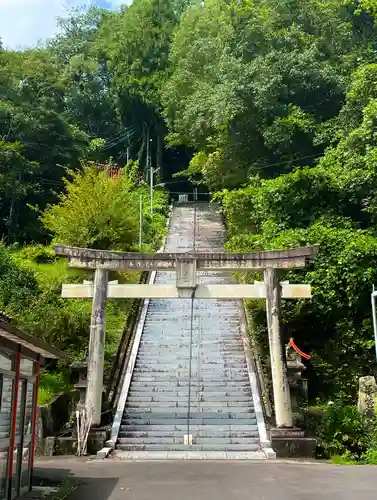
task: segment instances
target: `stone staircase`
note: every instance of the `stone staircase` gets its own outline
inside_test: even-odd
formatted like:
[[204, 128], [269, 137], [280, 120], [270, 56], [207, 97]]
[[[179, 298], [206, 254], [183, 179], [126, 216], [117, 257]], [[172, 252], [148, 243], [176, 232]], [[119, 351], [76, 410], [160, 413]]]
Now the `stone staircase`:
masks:
[[[173, 300], [151, 300], [148, 307], [135, 366], [121, 424], [117, 445], [117, 450], [132, 451], [181, 452], [189, 450], [203, 452], [255, 452], [257, 458], [264, 458], [260, 445], [260, 439], [244, 349], [240, 329], [239, 303], [235, 301], [177, 299]], [[196, 251], [222, 251], [225, 239], [225, 230], [220, 214], [206, 204], [197, 204], [195, 208], [191, 205], [174, 206], [165, 247], [165, 252], [187, 252], [193, 249], [194, 239]], [[201, 283], [230, 282], [230, 278], [218, 273], [207, 273], [200, 276]], [[158, 272], [155, 283], [175, 283], [175, 273]], [[185, 437], [192, 435], [192, 444], [185, 444]]]

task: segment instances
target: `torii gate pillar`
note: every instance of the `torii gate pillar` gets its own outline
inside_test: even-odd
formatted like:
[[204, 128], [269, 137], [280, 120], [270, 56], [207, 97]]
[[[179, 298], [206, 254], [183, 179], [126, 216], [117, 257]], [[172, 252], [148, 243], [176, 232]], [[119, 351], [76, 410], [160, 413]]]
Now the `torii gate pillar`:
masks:
[[92, 418], [92, 426], [100, 425], [101, 421], [104, 363], [105, 340], [106, 328], [105, 324], [107, 292], [108, 288], [108, 270], [101, 268], [96, 268], [94, 279], [94, 291], [92, 308], [89, 345], [87, 375], [86, 408], [91, 412]]
[[291, 405], [290, 389], [288, 383], [286, 363], [283, 357], [283, 349], [281, 336], [280, 321], [281, 285], [278, 278], [278, 273], [276, 269], [267, 267], [264, 271], [264, 279], [266, 287], [266, 298], [267, 320], [271, 367], [272, 380], [275, 408], [275, 416], [277, 428], [291, 428], [293, 425], [293, 419]]

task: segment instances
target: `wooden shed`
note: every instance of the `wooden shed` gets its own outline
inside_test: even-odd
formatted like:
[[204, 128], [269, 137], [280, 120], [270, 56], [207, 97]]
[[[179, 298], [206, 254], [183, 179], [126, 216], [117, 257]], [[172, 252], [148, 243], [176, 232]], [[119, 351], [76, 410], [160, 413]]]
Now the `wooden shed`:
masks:
[[35, 449], [37, 409], [39, 379], [41, 366], [48, 360], [55, 359], [69, 359], [66, 355], [36, 338], [20, 330], [11, 324], [8, 318], [0, 313], [0, 500], [13, 500], [31, 489]]

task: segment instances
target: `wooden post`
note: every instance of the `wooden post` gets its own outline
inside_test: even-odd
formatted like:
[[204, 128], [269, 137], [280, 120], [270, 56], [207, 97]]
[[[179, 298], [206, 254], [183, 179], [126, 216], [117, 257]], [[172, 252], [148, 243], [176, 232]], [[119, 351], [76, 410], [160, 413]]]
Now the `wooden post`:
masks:
[[278, 277], [277, 269], [267, 267], [264, 271], [264, 276], [266, 288], [267, 319], [270, 353], [273, 389], [275, 408], [276, 426], [279, 428], [289, 428], [293, 426], [290, 392], [287, 377], [287, 370], [283, 355], [283, 350], [280, 332], [281, 286]]
[[104, 362], [105, 334], [105, 318], [107, 294], [108, 282], [108, 269], [96, 268], [94, 282], [94, 295], [92, 305], [92, 311], [90, 333], [88, 361], [87, 378], [86, 406], [87, 410], [92, 411], [92, 425], [99, 425], [101, 420]]

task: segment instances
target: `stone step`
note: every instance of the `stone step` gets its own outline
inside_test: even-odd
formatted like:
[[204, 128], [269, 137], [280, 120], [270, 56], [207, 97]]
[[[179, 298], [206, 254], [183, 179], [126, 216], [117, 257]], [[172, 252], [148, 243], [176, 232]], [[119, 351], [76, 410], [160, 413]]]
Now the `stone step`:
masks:
[[236, 392], [250, 394], [251, 390], [249, 380], [248, 380], [243, 384], [228, 382], [222, 382], [214, 384], [193, 381], [189, 384], [181, 384], [173, 381], [166, 384], [161, 383], [159, 384], [155, 384], [148, 382], [133, 383], [131, 386], [131, 393], [151, 391], [154, 392], [174, 392], [187, 393], [189, 387], [201, 393], [209, 393], [214, 395], [219, 394], [232, 394]]
[[[240, 435], [244, 432], [246, 433], [253, 432], [257, 432], [258, 428], [256, 424], [240, 425], [228, 425], [227, 422], [220, 425], [209, 425], [205, 424], [197, 425], [192, 425], [190, 420], [190, 431], [198, 433], [210, 433], [214, 434], [224, 432]], [[187, 433], [187, 420], [186, 422], [178, 425], [121, 425], [120, 431], [125, 433], [132, 432], [148, 433], [151, 432], [161, 433], [173, 431]]]
[[118, 449], [126, 451], [197, 451], [256, 451], [260, 450], [260, 445], [256, 443], [246, 444], [230, 444], [226, 445], [213, 443], [214, 444], [195, 444], [191, 445], [177, 444], [172, 444], [168, 445], [164, 444], [150, 444], [146, 445], [142, 444], [118, 444]]
[[[199, 400], [192, 396], [190, 399], [190, 407], [192, 412], [193, 410], [205, 412], [209, 411], [224, 412], [248, 412], [254, 405], [249, 401], [242, 402], [236, 401], [221, 402], [219, 401], [212, 401], [208, 402]], [[169, 411], [172, 409], [178, 409], [179, 412], [188, 409], [188, 399], [181, 401], [159, 401], [137, 402], [127, 401], [126, 408], [126, 412], [132, 411], [130, 412], [140, 411], [147, 412], [149, 411], [154, 412], [159, 409], [164, 409], [164, 411]]]
[[227, 419], [236, 418], [248, 418], [250, 415], [255, 416], [255, 411], [253, 405], [249, 405], [244, 407], [236, 406], [227, 407], [223, 406], [208, 406], [196, 403], [192, 403], [189, 409], [187, 404], [180, 406], [164, 406], [156, 404], [155, 406], [134, 406], [136, 407], [126, 406], [123, 416], [123, 418], [135, 418], [136, 415], [149, 418], [151, 416], [160, 418], [162, 414], [164, 418], [186, 418], [189, 413], [192, 418], [223, 418]]
[[139, 377], [131, 383], [131, 391], [144, 391], [149, 390], [158, 392], [173, 391], [186, 391], [190, 388], [192, 393], [194, 391], [206, 393], [231, 392], [233, 393], [238, 391], [243, 392], [251, 391], [249, 379], [245, 377], [236, 379], [231, 379], [224, 383], [224, 380], [203, 380], [202, 377], [189, 380], [183, 380], [178, 377], [158, 377], [156, 381], [156, 378], [153, 374], [139, 380]]
[[[172, 426], [181, 425], [188, 420], [187, 418], [167, 417], [160, 417], [155, 416], [151, 417], [144, 416], [134, 417], [127, 416], [122, 418], [122, 425], [174, 425]], [[200, 417], [190, 418], [190, 425], [223, 425], [224, 423], [234, 425], [257, 425], [256, 418], [252, 416], [248, 418], [198, 418]]]
[[[230, 315], [229, 312], [239, 313], [236, 307], [229, 307], [225, 310], [219, 307], [217, 315], [213, 314], [205, 319], [200, 313], [202, 309], [194, 306], [194, 326], [212, 326], [211, 321], [220, 316], [223, 320], [222, 324], [226, 327], [233, 328], [239, 328], [239, 321]], [[173, 333], [180, 333], [176, 326], [178, 321], [186, 324], [189, 328], [191, 321], [190, 313], [183, 317], [175, 318], [170, 315], [168, 316], [156, 310], [149, 309], [145, 324], [147, 325], [156, 322], [163, 324], [169, 325]], [[180, 307], [176, 307], [176, 311], [182, 312], [182, 303]], [[187, 304], [191, 307], [190, 299]]]
[[[133, 405], [142, 403], [155, 402], [173, 402], [180, 403], [187, 402], [189, 395], [188, 390], [184, 393], [178, 393], [177, 391], [168, 393], [149, 391], [151, 392], [134, 392], [130, 393], [127, 399], [127, 404]], [[231, 402], [248, 403], [249, 405], [252, 401], [251, 396], [236, 392], [232, 395], [224, 395], [227, 393], [219, 393], [214, 395], [210, 393], [196, 392], [195, 391], [190, 395], [191, 401], [196, 401], [210, 403], [227, 404]]]
[[[148, 336], [146, 335], [140, 345], [139, 353], [148, 353], [146, 352], [156, 353], [160, 352], [165, 342], [165, 348], [171, 350], [176, 349], [178, 353], [183, 354], [188, 353], [190, 349], [190, 336], [188, 335], [184, 338], [167, 340], [166, 336], [166, 332], [163, 331], [159, 337]], [[208, 349], [209, 354], [215, 353], [217, 354], [224, 353], [224, 349], [223, 346], [228, 345], [230, 350], [229, 354], [235, 353], [236, 354], [241, 354], [242, 340], [232, 338], [232, 342], [228, 341], [225, 345], [221, 343], [215, 344], [213, 338], [193, 337], [192, 340], [192, 353], [197, 353]], [[157, 325], [154, 329], [158, 329]]]
[[133, 382], [141, 382], [162, 383], [175, 382], [181, 384], [194, 386], [194, 384], [212, 386], [219, 386], [222, 384], [227, 383], [228, 387], [232, 383], [237, 386], [240, 383], [249, 383], [249, 379], [248, 374], [229, 377], [230, 376], [219, 377], [215, 377], [209, 374], [206, 377], [202, 376], [198, 377], [194, 376], [190, 378], [186, 375], [182, 375], [178, 373], [173, 375], [168, 375], [164, 372], [153, 374], [153, 372], [146, 373], [140, 372], [142, 373], [136, 373], [133, 377]]
[[[193, 342], [192, 347], [193, 354], [227, 355], [231, 356], [232, 355], [238, 356], [239, 355], [244, 355], [244, 349], [242, 345], [237, 342], [226, 344], [220, 342], [218, 343], [198, 340], [198, 342]], [[152, 345], [152, 342], [143, 341], [145, 342], [139, 352], [139, 354], [149, 355], [159, 355], [162, 353], [167, 357], [171, 355], [188, 356], [190, 344], [189, 345], [189, 337], [182, 345], [178, 342], [161, 344], [157, 345]]]
[[159, 368], [154, 366], [147, 367], [149, 366], [140, 367], [136, 366], [134, 372], [134, 377], [140, 378], [148, 376], [166, 379], [170, 380], [174, 378], [182, 380], [193, 381], [191, 380], [214, 382], [223, 382], [224, 380], [237, 381], [241, 379], [248, 380], [248, 374], [246, 370], [234, 370], [232, 371], [224, 369], [214, 370], [216, 369], [208, 370], [201, 370], [197, 374], [197, 367], [192, 366], [190, 377], [190, 371], [188, 367], [180, 367], [177, 371], [177, 366], [172, 366], [170, 371], [167, 366]]
[[[136, 398], [140, 399], [145, 398], [158, 398], [161, 396], [162, 400], [168, 400], [172, 397], [176, 400], [187, 398], [188, 400], [189, 391], [189, 387], [182, 387], [174, 385], [165, 385], [157, 390], [155, 386], [151, 385], [139, 387], [138, 388], [133, 388], [132, 393], [129, 394], [129, 398]], [[235, 397], [241, 397], [240, 401], [252, 400], [251, 395], [247, 388], [239, 390], [233, 387], [230, 387], [224, 390], [218, 390], [217, 388], [211, 389], [202, 389], [201, 386], [191, 386], [191, 397], [195, 397], [197, 400], [208, 401], [222, 401], [231, 400]]]
[[[243, 431], [233, 432], [225, 430], [211, 431], [196, 431], [190, 427], [189, 431], [196, 438], [228, 439], [249, 438], [259, 439], [258, 434], [258, 429], [247, 431]], [[144, 438], [168, 438], [180, 436], [182, 439], [188, 432], [187, 426], [184, 430], [179, 431], [175, 430], [165, 431], [124, 431], [121, 429], [119, 434], [119, 438], [134, 438], [140, 440], [141, 437], [144, 442]]]
[[[229, 312], [225, 315], [217, 314], [215, 318], [210, 319], [206, 325], [196, 320], [194, 315], [194, 319], [192, 335], [190, 335], [190, 331], [191, 323], [190, 318], [183, 322], [179, 315], [182, 315], [182, 310], [174, 312], [168, 311], [165, 313], [171, 315], [176, 314], [176, 321], [167, 322], [160, 320], [149, 321], [144, 324], [144, 330], [148, 341], [150, 336], [153, 340], [160, 336], [162, 340], [162, 345], [168, 345], [172, 341], [178, 343], [182, 341], [184, 343], [189, 341], [191, 337], [195, 337], [198, 341], [205, 340], [210, 342], [216, 345], [216, 338], [213, 331], [213, 323], [219, 323], [220, 320], [224, 325], [224, 329], [221, 325], [222, 331], [220, 337], [220, 344], [229, 342], [230, 344], [234, 343], [236, 339], [241, 338], [239, 323], [232, 325], [231, 324], [225, 325], [227, 316], [233, 314]], [[202, 313], [198, 312], [198, 315], [205, 315], [205, 310]], [[162, 333], [166, 334], [163, 337]]]
[[225, 376], [237, 374], [247, 374], [247, 368], [246, 364], [235, 365], [234, 363], [227, 363], [223, 361], [219, 363], [204, 363], [196, 360], [186, 362], [182, 361], [178, 363], [177, 362], [163, 363], [153, 361], [146, 363], [138, 362], [135, 367], [135, 373], [144, 372], [148, 373], [152, 371], [167, 373], [173, 372], [179, 374], [188, 372], [190, 366], [191, 364], [191, 370], [197, 369], [202, 376], [213, 373], [216, 374], [221, 374]]
[[132, 385], [132, 394], [152, 392], [153, 393], [178, 393], [181, 395], [187, 394], [190, 388], [191, 392], [201, 394], [207, 395], [211, 394], [215, 396], [221, 394], [226, 394], [231, 395], [238, 394], [251, 395], [251, 390], [248, 381], [244, 381], [243, 383], [225, 385], [221, 384], [203, 385], [203, 383], [194, 381], [190, 384], [185, 384], [179, 385], [179, 381], [170, 381], [166, 382], [146, 381], [144, 382], [140, 382]]
[[182, 355], [178, 353], [173, 353], [169, 356], [162, 352], [159, 354], [152, 355], [149, 353], [138, 353], [136, 364], [150, 364], [165, 365], [173, 361], [177, 363], [181, 364], [182, 362], [186, 364], [190, 363], [196, 363], [199, 361], [202, 366], [224, 364], [236, 364], [237, 367], [246, 365], [245, 356], [243, 353], [228, 355], [224, 355], [220, 352], [219, 355], [209, 354], [200, 354], [194, 353], [191, 359], [188, 354]]
[[[193, 343], [199, 345], [207, 343], [214, 344], [214, 339], [213, 334], [206, 335], [202, 334], [198, 335], [194, 331], [192, 337], [188, 332], [180, 336], [172, 336], [164, 329], [160, 325], [156, 325], [142, 331], [145, 335], [142, 345], [146, 342], [150, 344], [159, 345], [176, 345], [182, 347], [186, 345], [189, 346], [190, 338], [192, 338]], [[234, 332], [222, 337], [222, 342], [229, 344], [235, 344], [236, 342], [241, 342], [241, 336], [237, 337], [235, 332]]]
[[[190, 417], [195, 418], [247, 418], [248, 415], [255, 413], [253, 408], [247, 407], [231, 408], [225, 407], [215, 410], [210, 406], [208, 410], [203, 408], [195, 408], [191, 405]], [[126, 408], [124, 414], [128, 418], [133, 418], [140, 415], [144, 417], [150, 415], [157, 416], [160, 418], [163, 416], [179, 418], [187, 418], [188, 411], [188, 407], [176, 408], [162, 408], [157, 406], [156, 408], [140, 407], [133, 408], [126, 405]]]
[[213, 367], [217, 368], [220, 366], [233, 369], [247, 369], [247, 366], [244, 354], [240, 355], [238, 357], [231, 356], [200, 354], [194, 353], [191, 359], [187, 356], [180, 356], [176, 353], [167, 357], [162, 353], [159, 355], [154, 355], [153, 357], [149, 355], [141, 355], [139, 354], [136, 360], [136, 366], [142, 365], [165, 366], [167, 367], [167, 371], [172, 368], [172, 365], [197, 366], [208, 368]]
[[154, 371], [170, 373], [176, 373], [189, 372], [190, 366], [192, 373], [195, 369], [195, 374], [201, 374], [206, 375], [209, 373], [222, 373], [226, 375], [230, 374], [247, 373], [247, 365], [242, 363], [232, 362], [225, 360], [216, 360], [216, 362], [203, 362], [202, 360], [195, 359], [191, 360], [178, 360], [175, 362], [166, 362], [150, 360], [143, 360], [137, 361], [135, 368], [137, 373], [143, 370], [150, 371]]
[[[211, 444], [220, 445], [246, 445], [246, 446], [258, 444], [258, 439], [254, 437], [202, 437], [197, 435], [192, 437], [195, 439], [194, 444], [211, 445]], [[184, 444], [184, 434], [180, 436], [170, 437], [162, 437], [154, 436], [150, 437], [146, 436], [142, 436], [142, 443], [145, 445], [161, 444], [165, 445]], [[133, 445], [131, 444], [139, 445], [141, 440], [140, 437], [119, 437], [118, 442], [121, 445]]]
[[[182, 350], [179, 348], [169, 347], [169, 351], [165, 350], [160, 347], [155, 349], [149, 348], [139, 350], [137, 360], [142, 359], [154, 360], [155, 358], [159, 359], [162, 358], [168, 360], [174, 359], [178, 360], [182, 359], [186, 360], [190, 359], [189, 356], [188, 349]], [[226, 351], [228, 352], [217, 349], [203, 349], [201, 346], [200, 350], [195, 346], [193, 346], [192, 353], [192, 359], [204, 358], [211, 359], [237, 359], [241, 362], [245, 360], [245, 355], [243, 349], [239, 348], [231, 350]]]
[[[148, 325], [144, 325], [143, 332], [145, 335], [144, 339], [148, 341], [156, 341], [157, 339], [161, 340], [161, 345], [178, 344], [184, 344], [190, 342], [191, 337], [196, 342], [209, 342], [215, 345], [216, 341], [216, 337], [214, 337], [213, 324], [210, 323], [206, 326], [194, 322], [192, 334], [190, 334], [190, 320], [188, 320], [186, 324], [180, 322], [178, 318], [174, 325], [170, 325], [166, 323], [157, 321], [152, 322]], [[242, 339], [238, 327], [229, 327], [221, 333], [221, 339], [220, 343], [230, 344], [234, 344], [236, 340]], [[226, 318], [221, 318], [218, 314], [216, 323]], [[183, 313], [178, 311], [175, 313], [179, 319], [179, 314]], [[173, 314], [170, 310], [167, 314]]]
[[261, 461], [267, 458], [264, 452], [260, 450], [252, 451], [168, 451], [127, 451], [117, 450], [112, 455], [113, 459], [123, 460], [147, 461], [186, 460], [203, 460], [201, 459], [218, 461], [219, 460], [228, 460], [226, 461], [240, 460], [244, 461], [255, 460]]
[[138, 373], [143, 370], [148, 371], [154, 371], [180, 374], [184, 372], [188, 372], [189, 368], [197, 370], [205, 375], [211, 373], [221, 373], [225, 376], [229, 375], [230, 376], [240, 373], [247, 373], [247, 367], [246, 363], [231, 362], [224, 360], [219, 360], [216, 362], [204, 362], [204, 360], [192, 359], [194, 360], [177, 360], [164, 363], [152, 360], [142, 361], [137, 361], [135, 368], [137, 374]]
[[198, 384], [182, 386], [171, 383], [169, 386], [165, 385], [153, 385], [149, 384], [145, 385], [133, 384], [129, 393], [129, 395], [142, 397], [146, 395], [141, 393], [146, 393], [149, 391], [156, 395], [155, 393], [168, 396], [171, 394], [178, 396], [186, 396], [190, 389], [199, 395], [205, 394], [215, 397], [239, 395], [247, 396], [251, 395], [251, 390], [249, 385], [238, 386], [238, 385], [229, 386], [223, 385], [213, 386], [209, 387], [202, 384]]
[[[169, 322], [155, 319], [149, 319], [145, 322], [143, 331], [146, 335], [154, 338], [161, 337], [163, 344], [166, 345], [170, 343], [170, 340], [177, 342], [177, 340], [187, 341], [191, 338], [190, 331], [191, 322], [189, 317], [184, 323], [179, 317], [174, 321]], [[192, 337], [199, 339], [205, 339], [214, 342], [214, 338], [211, 334], [212, 330], [211, 320], [205, 323], [195, 320], [195, 314], [194, 319]], [[226, 315], [217, 315], [216, 319], [222, 321], [222, 328], [226, 329], [226, 333], [220, 337], [224, 343], [227, 339], [233, 343], [237, 335], [240, 337], [239, 322], [230, 323], [226, 321]], [[177, 310], [177, 315], [180, 313]]]

